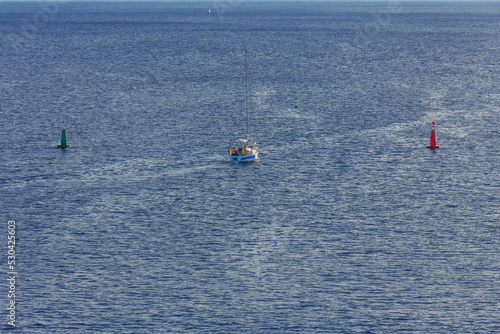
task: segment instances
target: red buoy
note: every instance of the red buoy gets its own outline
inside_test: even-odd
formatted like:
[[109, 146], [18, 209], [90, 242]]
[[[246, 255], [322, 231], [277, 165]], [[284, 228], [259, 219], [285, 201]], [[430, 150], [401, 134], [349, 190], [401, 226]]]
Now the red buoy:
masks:
[[430, 140], [430, 144], [426, 146], [428, 147], [427, 148], [435, 149], [440, 147], [441, 146], [437, 145], [436, 138], [435, 127], [435, 123], [433, 120], [432, 125], [432, 127]]

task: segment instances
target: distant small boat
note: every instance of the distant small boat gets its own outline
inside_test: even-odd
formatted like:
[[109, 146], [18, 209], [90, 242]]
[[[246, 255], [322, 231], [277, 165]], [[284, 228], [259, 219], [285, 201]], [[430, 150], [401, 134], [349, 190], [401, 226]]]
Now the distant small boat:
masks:
[[211, 9], [209, 9], [208, 13], [210, 14], [211, 13]]
[[245, 102], [246, 112], [246, 139], [238, 139], [236, 144], [229, 150], [229, 161], [237, 163], [254, 161], [258, 158], [259, 150], [256, 142], [249, 142], [249, 122], [248, 99], [248, 68], [247, 53], [245, 50], [245, 61], [246, 83], [246, 98]]
[[247, 139], [239, 139], [238, 142], [244, 144], [244, 146], [237, 149], [233, 146], [229, 153], [229, 161], [238, 163], [245, 162], [250, 162], [256, 160], [258, 157], [259, 152], [258, 147], [256, 143], [249, 143]]

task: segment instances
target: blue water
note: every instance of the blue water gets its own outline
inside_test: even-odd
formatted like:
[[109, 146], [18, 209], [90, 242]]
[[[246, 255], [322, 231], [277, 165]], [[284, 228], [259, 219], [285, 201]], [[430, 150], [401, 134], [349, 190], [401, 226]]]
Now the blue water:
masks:
[[[202, 3], [94, 3], [49, 1], [28, 3], [0, 3], [0, 190], [2, 277], [7, 278], [7, 220], [16, 220], [16, 319], [19, 333], [500, 333], [500, 3], [307, 3], [248, 3], [240, 1], [217, 1]], [[260, 144], [261, 160], [243, 165], [228, 164], [226, 153], [233, 140], [245, 135], [245, 49], [249, 55], [250, 134]], [[8, 282], [0, 284], [2, 330], [7, 328]], [[57, 149], [62, 121], [66, 124], [71, 149]], [[431, 122], [435, 120], [439, 150], [428, 150]]]

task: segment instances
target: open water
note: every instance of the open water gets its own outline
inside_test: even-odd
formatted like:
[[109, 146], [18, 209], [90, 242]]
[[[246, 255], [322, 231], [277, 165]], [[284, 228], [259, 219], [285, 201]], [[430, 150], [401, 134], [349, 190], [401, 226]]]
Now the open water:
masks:
[[[16, 220], [16, 324], [18, 333], [500, 333], [500, 3], [308, 3], [249, 3], [241, 1], [129, 3], [47, 1], [27, 3], [0, 2], [0, 197], [1, 329], [8, 330], [7, 221]], [[228, 164], [226, 153], [234, 139], [245, 135], [245, 49], [249, 55], [250, 135], [260, 143], [261, 160], [243, 165]], [[428, 150], [431, 122], [435, 120], [439, 150]], [[71, 149], [56, 149], [64, 120]]]

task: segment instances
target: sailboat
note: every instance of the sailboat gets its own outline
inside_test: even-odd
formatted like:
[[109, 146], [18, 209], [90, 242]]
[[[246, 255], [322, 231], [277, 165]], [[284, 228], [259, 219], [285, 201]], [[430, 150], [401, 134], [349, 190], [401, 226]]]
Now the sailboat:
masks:
[[248, 99], [248, 68], [247, 51], [245, 51], [245, 61], [246, 83], [246, 97], [245, 101], [246, 113], [246, 139], [238, 139], [236, 144], [229, 150], [229, 161], [232, 162], [238, 163], [255, 161], [258, 157], [259, 152], [258, 147], [256, 142], [250, 142], [249, 137], [249, 122]]

